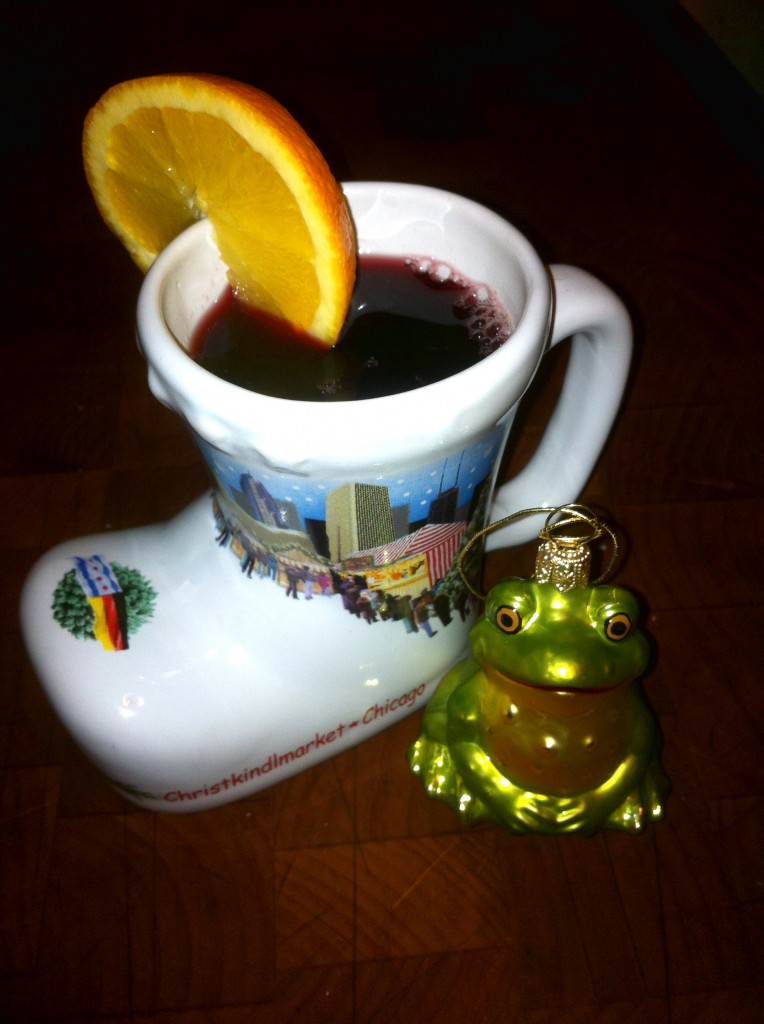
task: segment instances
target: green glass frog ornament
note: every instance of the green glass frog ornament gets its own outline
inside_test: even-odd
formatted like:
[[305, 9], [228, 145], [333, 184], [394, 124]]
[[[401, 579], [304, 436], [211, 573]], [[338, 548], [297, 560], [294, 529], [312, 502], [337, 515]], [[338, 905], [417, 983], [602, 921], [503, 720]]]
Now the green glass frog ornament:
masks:
[[[659, 730], [637, 684], [649, 661], [649, 644], [637, 624], [639, 609], [634, 596], [624, 588], [600, 584], [614, 564], [618, 545], [614, 533], [585, 506], [572, 505], [551, 511], [542, 532], [534, 579], [504, 579], [487, 594], [483, 615], [470, 632], [471, 654], [443, 677], [425, 710], [422, 732], [407, 754], [412, 772], [420, 777], [428, 795], [446, 802], [466, 824], [488, 819], [515, 833], [591, 834], [607, 827], [637, 833], [662, 816], [667, 784], [659, 763]], [[590, 542], [605, 533], [613, 540], [613, 557], [606, 573], [589, 586]], [[463, 551], [459, 564], [466, 585], [481, 599], [463, 571], [464, 559], [479, 533]], [[525, 510], [487, 529], [494, 529], [522, 515], [548, 510]]]

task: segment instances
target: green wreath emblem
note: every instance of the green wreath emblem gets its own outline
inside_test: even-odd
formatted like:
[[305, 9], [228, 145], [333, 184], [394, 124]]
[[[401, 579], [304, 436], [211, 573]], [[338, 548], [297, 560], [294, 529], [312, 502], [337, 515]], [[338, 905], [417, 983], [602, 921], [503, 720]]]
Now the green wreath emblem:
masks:
[[[62, 577], [53, 594], [52, 611], [54, 619], [63, 628], [79, 639], [96, 640], [94, 629], [95, 615], [76, 576], [75, 569], [71, 569]], [[126, 567], [116, 562], [111, 562], [111, 569], [123, 593], [127, 629], [130, 636], [152, 618], [158, 594], [147, 579], [137, 570]]]

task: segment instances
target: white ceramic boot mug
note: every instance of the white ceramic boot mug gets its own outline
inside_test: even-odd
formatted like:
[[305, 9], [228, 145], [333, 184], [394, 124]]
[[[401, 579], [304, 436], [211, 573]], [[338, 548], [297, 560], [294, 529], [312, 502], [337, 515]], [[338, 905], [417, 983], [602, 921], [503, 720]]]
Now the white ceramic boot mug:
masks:
[[[492, 287], [515, 324], [511, 338], [490, 356], [457, 375], [413, 391], [364, 401], [299, 402], [264, 396], [222, 381], [195, 363], [185, 350], [195, 325], [225, 287], [225, 275], [205, 221], [190, 228], [161, 254], [142, 284], [137, 327], [153, 393], [187, 420], [212, 471], [216, 495], [205, 494], [170, 523], [72, 540], [45, 554], [29, 575], [22, 598], [22, 626], [33, 665], [58, 715], [90, 758], [125, 795], [144, 806], [171, 812], [195, 811], [245, 796], [354, 745], [424, 704], [443, 673], [462, 656], [476, 611], [461, 591], [455, 561], [460, 545], [487, 522], [527, 507], [554, 507], [577, 499], [616, 418], [631, 356], [630, 323], [621, 302], [600, 282], [572, 267], [545, 268], [526, 238], [498, 215], [466, 199], [429, 188], [399, 184], [346, 184], [361, 252], [433, 257]], [[498, 467], [517, 406], [547, 349], [573, 335], [564, 389], [539, 448], [527, 468], [492, 494]], [[525, 520], [491, 536], [491, 545], [521, 543], [537, 534], [538, 522]]]

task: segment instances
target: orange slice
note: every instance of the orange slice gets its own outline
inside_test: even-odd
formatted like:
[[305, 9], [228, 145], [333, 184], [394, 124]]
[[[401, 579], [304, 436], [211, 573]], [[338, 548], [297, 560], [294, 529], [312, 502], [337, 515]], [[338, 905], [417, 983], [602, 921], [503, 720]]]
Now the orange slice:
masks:
[[206, 75], [162, 75], [126, 81], [109, 89], [85, 118], [83, 156], [86, 174], [101, 215], [144, 272], [164, 247], [195, 220], [208, 217], [231, 284], [239, 298], [301, 328], [330, 346], [336, 342], [348, 309], [355, 276], [355, 239], [348, 205], [323, 156], [296, 121], [277, 101], [259, 89], [224, 78]]

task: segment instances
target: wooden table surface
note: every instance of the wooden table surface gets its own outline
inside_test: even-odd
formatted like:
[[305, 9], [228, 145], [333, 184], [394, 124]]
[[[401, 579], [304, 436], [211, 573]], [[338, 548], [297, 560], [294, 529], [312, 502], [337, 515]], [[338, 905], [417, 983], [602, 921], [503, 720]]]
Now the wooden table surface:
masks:
[[[328, 17], [333, 5], [218, 4], [213, 22], [194, 0], [183, 5], [132, 3], [105, 25], [87, 5], [29, 5], [6, 15], [15, 108], [10, 115], [6, 228], [11, 230], [2, 377], [2, 680], [0, 702], [0, 1021], [4, 1022], [334, 1022], [519, 1022], [747, 1022], [762, 1019], [762, 720], [762, 265], [761, 106], [672, 4], [479, 0], [438, 25], [429, 6], [390, 0], [380, 18]], [[54, 716], [27, 661], [18, 630], [18, 593], [33, 561], [61, 539], [162, 521], [207, 487], [203, 467], [181, 422], [151, 397], [134, 339], [134, 304], [141, 277], [99, 219], [85, 182], [78, 154], [82, 117], [103, 90], [121, 79], [170, 70], [211, 70], [257, 84], [281, 100], [319, 143], [340, 179], [402, 179], [449, 188], [492, 206], [527, 231], [546, 260], [581, 264], [621, 293], [634, 316], [637, 352], [623, 412], [583, 497], [607, 510], [629, 542], [615, 581], [640, 593], [658, 656], [644, 687], [663, 729], [663, 763], [673, 785], [663, 821], [639, 837], [612, 832], [589, 838], [516, 837], [490, 825], [464, 829], [444, 805], [428, 801], [403, 756], [422, 720], [416, 713], [357, 748], [244, 801], [199, 814], [162, 817], [124, 802], [79, 752]], [[524, 431], [504, 474], [522, 464], [543, 427], [564, 360], [555, 359], [524, 414]], [[530, 547], [490, 558], [486, 580], [532, 572]]]

